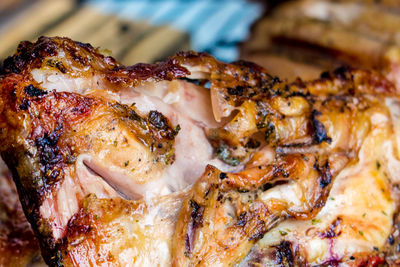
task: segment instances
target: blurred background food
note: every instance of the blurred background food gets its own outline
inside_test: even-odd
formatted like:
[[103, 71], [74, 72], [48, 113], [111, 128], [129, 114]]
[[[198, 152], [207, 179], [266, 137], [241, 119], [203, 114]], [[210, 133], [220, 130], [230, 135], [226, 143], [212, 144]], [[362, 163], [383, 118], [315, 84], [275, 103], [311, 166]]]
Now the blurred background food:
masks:
[[245, 41], [241, 49], [241, 57], [257, 63], [263, 66], [271, 73], [290, 80], [300, 77], [304, 79], [313, 79], [319, 77], [321, 72], [334, 69], [343, 65], [358, 67], [379, 69], [384, 65], [386, 57], [393, 47], [397, 47], [400, 42], [400, 0], [299, 0], [297, 1], [280, 1], [281, 3], [268, 11], [252, 28], [251, 37]]

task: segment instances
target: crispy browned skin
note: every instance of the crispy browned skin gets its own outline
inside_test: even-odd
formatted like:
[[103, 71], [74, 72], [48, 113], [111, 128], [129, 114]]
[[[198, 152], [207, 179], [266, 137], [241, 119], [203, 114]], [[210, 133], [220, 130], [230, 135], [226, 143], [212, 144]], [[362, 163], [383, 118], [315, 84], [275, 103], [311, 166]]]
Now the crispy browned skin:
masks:
[[[381, 74], [371, 71], [342, 68], [322, 75], [320, 79], [308, 82], [286, 83], [268, 74], [259, 66], [244, 61], [225, 65], [206, 54], [192, 52], [180, 53], [159, 64], [139, 64], [129, 67], [122, 66], [110, 57], [105, 57], [89, 45], [71, 41], [66, 38], [42, 38], [35, 43], [23, 42], [15, 55], [4, 61], [0, 87], [0, 126], [1, 154], [13, 173], [24, 210], [40, 242], [44, 259], [51, 265], [145, 265], [206, 266], [239, 264], [254, 254], [263, 237], [280, 224], [290, 220], [302, 223], [313, 220], [327, 205], [328, 197], [342, 171], [354, 167], [365, 158], [364, 151], [373, 140], [377, 143], [397, 138], [390, 111], [385, 98], [398, 100], [397, 88]], [[214, 116], [212, 123], [201, 127], [222, 167], [237, 166], [229, 173], [211, 165], [207, 166], [202, 176], [185, 189], [164, 195], [155, 191], [150, 195], [141, 194], [136, 187], [148, 185], [155, 187], [154, 179], [168, 175], [166, 171], [178, 159], [178, 139], [185, 130], [170, 122], [173, 117], [152, 109], [144, 112], [139, 103], [132, 103], [123, 92], [156, 88], [160, 86], [192, 86], [210, 97]], [[377, 221], [390, 230], [392, 223], [387, 217], [392, 215], [397, 194], [393, 189], [399, 180], [387, 171], [389, 179], [380, 181], [383, 191], [378, 188], [370, 190], [388, 201], [381, 204], [385, 211]], [[366, 254], [366, 263], [376, 256], [370, 243], [382, 248], [388, 236], [385, 232], [378, 237], [359, 241], [368, 244], [360, 249]], [[62, 76], [68, 87], [46, 90], [55, 76], [47, 76], [39, 82], [38, 72]], [[298, 253], [303, 262], [316, 263], [301, 246], [306, 240], [300, 240]], [[293, 251], [290, 242], [283, 240], [280, 249]], [[84, 161], [89, 156], [105, 164], [102, 168], [90, 161]], [[319, 234], [317, 239], [337, 238], [332, 234]], [[196, 148], [188, 147], [196, 161], [199, 154]], [[380, 162], [378, 169], [391, 168], [388, 162]], [[347, 261], [349, 255], [343, 254], [336, 262]], [[294, 255], [288, 254], [289, 265], [294, 264]], [[377, 167], [374, 160], [363, 167]], [[186, 78], [197, 86], [191, 85], [179, 78]], [[397, 152], [397, 145], [385, 144]], [[116, 171], [129, 169], [123, 176]], [[209, 91], [205, 87], [209, 80], [211, 86]], [[89, 87], [80, 86], [82, 79]], [[149, 98], [134, 98], [145, 101]], [[179, 179], [172, 175], [168, 179]]]
[[[45, 196], [53, 191], [70, 171], [74, 172], [74, 163], [76, 156], [90, 149], [108, 146], [117, 151], [118, 142], [124, 142], [124, 137], [117, 134], [131, 134], [152, 152], [153, 170], [157, 165], [166, 166], [168, 161], [174, 161], [171, 151], [175, 133], [164, 116], [156, 111], [143, 118], [137, 114], [134, 107], [106, 101], [96, 96], [86, 97], [74, 93], [45, 91], [29, 76], [29, 70], [50, 63], [42, 59], [56, 54], [55, 47], [65, 45], [64, 51], [68, 51], [76, 64], [80, 67], [93, 61], [92, 57], [99, 57], [102, 66], [91, 65], [94, 69], [104, 67], [112, 68], [116, 76], [106, 75], [108, 79], [120, 83], [127, 79], [132, 83], [148, 77], [165, 78], [178, 77], [184, 73], [183, 68], [167, 62], [164, 66], [140, 64], [120, 71], [113, 59], [100, 56], [91, 46], [72, 42], [66, 39], [56, 39], [42, 38], [34, 45], [25, 42], [20, 45], [16, 56], [5, 60], [3, 71], [9, 75], [2, 77], [2, 98], [0, 108], [2, 115], [1, 130], [2, 140], [9, 140], [2, 154], [16, 179], [23, 207], [34, 229], [41, 234], [44, 257], [53, 260], [55, 242], [48, 228], [48, 222], [42, 219], [39, 210]], [[75, 74], [61, 63], [55, 63], [54, 67], [73, 76]], [[105, 136], [106, 132], [116, 132], [117, 136], [112, 134]], [[99, 119], [107, 122], [107, 124], [99, 124]], [[28, 122], [27, 129], [23, 124]], [[24, 139], [23, 143], [17, 141]]]
[[[292, 84], [285, 84], [276, 79], [271, 83], [264, 83], [262, 88], [240, 83], [237, 87], [232, 89], [232, 85], [216, 89], [221, 95], [230, 96], [224, 98], [225, 104], [234, 106], [240, 111], [230, 122], [220, 128], [210, 130], [210, 137], [216, 146], [216, 151], [233, 164], [255, 157], [253, 148], [249, 144], [266, 144], [274, 148], [277, 153], [290, 156], [277, 157], [268, 164], [258, 162], [254, 165], [251, 161], [243, 172], [235, 175], [221, 173], [210, 167], [203, 176], [194, 186], [192, 194], [183, 206], [174, 237], [174, 266], [202, 266], [223, 264], [232, 265], [240, 263], [257, 240], [283, 219], [292, 218], [303, 220], [312, 219], [324, 205], [332, 182], [336, 174], [357, 154], [361, 144], [358, 140], [364, 140], [369, 123], [368, 113], [360, 110], [380, 108], [379, 99], [371, 99], [368, 95], [380, 94], [384, 97], [397, 94], [392, 84], [377, 73], [353, 70], [343, 68], [331, 73], [323, 74], [321, 79], [310, 82], [298, 81]], [[288, 181], [302, 184], [305, 207], [293, 209], [287, 202], [273, 201], [264, 202], [259, 199], [262, 189], [272, 187]], [[247, 198], [252, 198], [249, 206], [245, 204]], [[353, 105], [351, 99], [357, 99], [357, 104]], [[327, 129], [324, 125], [331, 125]], [[221, 146], [225, 149], [222, 153]]]
[[[239, 263], [257, 241], [262, 238], [265, 233], [281, 221], [291, 217], [302, 220], [313, 218], [325, 202], [329, 191], [332, 178], [336, 175], [336, 170], [330, 170], [328, 161], [319, 162], [311, 154], [295, 154], [277, 158], [270, 164], [250, 169], [238, 174], [222, 173], [210, 165], [203, 176], [194, 186], [183, 206], [178, 221], [174, 237], [173, 266], [195, 266], [224, 265], [231, 266]], [[302, 208], [284, 201], [263, 201], [261, 197], [263, 192], [276, 185], [293, 182], [302, 184], [304, 190], [303, 201], [308, 204]]]

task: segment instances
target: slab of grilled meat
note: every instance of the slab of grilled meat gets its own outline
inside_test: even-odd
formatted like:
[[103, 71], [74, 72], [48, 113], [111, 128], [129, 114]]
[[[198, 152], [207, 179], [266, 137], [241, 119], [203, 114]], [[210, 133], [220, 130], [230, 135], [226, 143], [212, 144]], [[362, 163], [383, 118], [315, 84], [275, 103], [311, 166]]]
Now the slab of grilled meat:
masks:
[[229, 64], [219, 62], [207, 54], [191, 52], [180, 53], [159, 64], [139, 64], [126, 67], [88, 45], [62, 38], [41, 37], [36, 43], [22, 42], [15, 55], [4, 61], [0, 83], [0, 123], [1, 155], [12, 172], [24, 211], [38, 238], [45, 261], [52, 266], [96, 266], [105, 265], [128, 266], [186, 266], [325, 265], [344, 264], [358, 266], [365, 264], [394, 263], [397, 259], [395, 246], [398, 234], [394, 217], [398, 209], [400, 104], [396, 85], [377, 72], [343, 68], [310, 82], [285, 83], [267, 73], [259, 66], [242, 61]]

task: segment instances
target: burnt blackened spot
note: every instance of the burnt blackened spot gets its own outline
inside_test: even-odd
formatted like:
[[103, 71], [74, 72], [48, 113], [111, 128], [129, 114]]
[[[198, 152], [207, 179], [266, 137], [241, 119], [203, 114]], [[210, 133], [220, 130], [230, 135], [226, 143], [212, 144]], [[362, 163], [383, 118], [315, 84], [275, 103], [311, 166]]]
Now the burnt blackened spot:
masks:
[[179, 132], [181, 130], [181, 126], [178, 124], [173, 131], [173, 135], [176, 136]]
[[227, 174], [223, 172], [221, 172], [219, 176], [220, 179], [222, 180], [227, 178]]
[[245, 147], [251, 149], [255, 149], [259, 147], [260, 146], [260, 142], [259, 141], [252, 138], [250, 138], [246, 144]]
[[45, 133], [42, 137], [37, 138], [35, 142], [37, 148], [41, 150], [42, 150], [42, 158], [47, 162], [52, 162], [55, 157], [53, 152], [58, 148], [55, 147], [59, 136], [56, 134], [51, 133], [49, 136], [49, 134]]
[[332, 180], [332, 175], [330, 169], [329, 162], [326, 162], [321, 168], [317, 162], [314, 165], [314, 169], [316, 169], [320, 174], [320, 187], [323, 188], [324, 188], [330, 184]]
[[29, 108], [30, 104], [30, 100], [26, 98], [23, 98], [19, 107], [21, 111], [22, 110], [27, 110]]
[[64, 267], [63, 260], [63, 256], [61, 251], [58, 251], [54, 254], [56, 255], [52, 257], [51, 260], [54, 261], [54, 266], [59, 267]]
[[70, 111], [73, 113], [77, 115], [79, 115], [87, 112], [88, 110], [88, 106], [87, 106], [80, 105], [75, 107]]
[[320, 77], [322, 80], [326, 80], [331, 78], [330, 72], [326, 71], [321, 73]]
[[61, 171], [57, 169], [54, 169], [52, 170], [47, 173], [46, 172], [46, 176], [52, 180], [52, 181], [56, 179], [61, 173]]
[[275, 131], [275, 127], [273, 123], [269, 123], [266, 128], [265, 131], [265, 140], [266, 140], [273, 136], [273, 134]]
[[276, 186], [286, 184], [288, 183], [288, 180], [278, 180], [278, 181], [271, 183], [266, 183], [261, 186], [261, 190], [264, 191], [266, 191]]
[[287, 178], [289, 177], [289, 174], [285, 168], [275, 165], [273, 165], [273, 177], [276, 178], [280, 177]]
[[6, 73], [20, 73], [26, 69], [27, 67], [31, 68], [38, 67], [44, 57], [49, 57], [54, 56], [57, 54], [56, 50], [57, 46], [50, 38], [46, 37], [40, 37], [36, 43], [32, 43], [28, 41], [24, 41], [20, 43], [17, 49], [17, 53], [13, 56], [10, 57], [5, 60], [1, 72], [5, 74]]
[[388, 239], [388, 243], [391, 245], [394, 245], [395, 241], [393, 237], [393, 234], [391, 234]]
[[25, 93], [31, 97], [37, 97], [47, 94], [47, 92], [38, 88], [37, 88], [32, 85], [28, 85], [30, 86], [25, 87], [24, 92], [25, 90]]
[[9, 57], [4, 60], [0, 69], [0, 74], [5, 75], [3, 74], [12, 73], [18, 73], [21, 71], [16, 63], [17, 62], [22, 61], [19, 59], [18, 61], [18, 57], [17, 55], [12, 57], [11, 56]]
[[333, 75], [337, 78], [343, 81], [345, 81], [349, 79], [350, 78], [349, 75], [351, 72], [351, 68], [348, 66], [342, 66], [333, 71]]
[[261, 189], [262, 191], [266, 191], [272, 188], [273, 188], [274, 184], [273, 186], [273, 183], [266, 183], [262, 185]]
[[282, 177], [284, 178], [288, 178], [290, 176], [289, 172], [288, 172], [285, 170], [283, 170], [282, 173]]
[[290, 92], [287, 97], [289, 98], [290, 97], [298, 96], [306, 98], [306, 99], [310, 98], [311, 95], [309, 91], [304, 91], [306, 92], [300, 91], [296, 91], [294, 92]]
[[376, 161], [376, 169], [379, 170], [381, 166], [381, 165], [379, 161]]
[[247, 222], [246, 214], [247, 214], [246, 212], [242, 212], [238, 217], [238, 221], [237, 221], [236, 225], [241, 227], [245, 225]]
[[258, 230], [247, 240], [250, 241], [257, 241], [263, 238], [265, 234], [265, 232], [264, 231], [260, 231], [260, 229], [256, 229]]
[[265, 222], [261, 220], [260, 219], [257, 223], [257, 227], [252, 229], [252, 234], [248, 239], [248, 241], [257, 241], [263, 238], [265, 234]]
[[62, 125], [60, 125], [50, 134], [46, 133], [41, 137], [37, 138], [35, 141], [35, 146], [37, 147], [39, 154], [39, 162], [41, 165], [41, 169], [45, 175], [48, 179], [52, 180], [58, 177], [60, 173], [59, 170], [55, 169], [57, 165], [63, 161], [62, 155], [57, 145], [57, 142], [61, 134]]
[[[178, 124], [175, 129], [172, 129], [168, 120], [163, 114], [159, 112], [154, 110], [150, 111], [146, 118], [142, 118], [133, 108], [132, 106], [130, 107], [116, 103], [112, 107], [118, 112], [122, 113], [122, 120], [125, 121], [129, 120], [134, 122], [134, 124], [130, 124], [137, 132], [139, 138], [142, 139], [145, 144], [150, 147], [152, 152], [155, 152], [156, 150], [161, 153], [168, 153], [170, 146], [169, 140], [173, 140], [178, 133], [181, 127]], [[162, 151], [158, 150], [157, 149], [159, 143], [162, 143]], [[166, 155], [166, 159], [167, 158], [171, 159], [172, 153], [170, 156]]]
[[244, 91], [244, 87], [242, 86], [237, 86], [233, 88], [227, 88], [228, 94], [232, 95], [241, 96], [243, 95]]
[[143, 120], [135, 111], [131, 109], [130, 111], [129, 109], [129, 119], [137, 121], [143, 121]]
[[152, 125], [156, 128], [161, 130], [163, 129], [167, 129], [169, 128], [168, 121], [165, 116], [161, 113], [153, 110], [152, 112], [151, 110], [148, 116], [148, 119], [151, 125]]
[[75, 42], [79, 47], [73, 46], [66, 46], [65, 50], [66, 49], [73, 60], [80, 64], [85, 65], [90, 64], [88, 63], [92, 60], [91, 56], [85, 55], [82, 53], [80, 48], [84, 49], [91, 54], [96, 52], [95, 51], [94, 49], [89, 43]]
[[275, 247], [276, 249], [276, 263], [280, 264], [278, 265], [281, 266], [294, 266], [294, 255], [292, 250], [292, 246], [290, 242], [288, 241], [282, 241], [279, 245]]
[[53, 60], [54, 59], [50, 59], [46, 61], [46, 65], [50, 67], [52, 67], [58, 69], [61, 73], [65, 74], [67, 71], [66, 67], [64, 66], [62, 62]]
[[326, 130], [324, 125], [317, 119], [317, 116], [321, 115], [321, 112], [317, 111], [318, 110], [313, 110], [311, 114], [312, 130], [312, 135], [313, 141], [317, 144], [319, 144], [323, 142], [324, 141], [330, 144], [332, 140], [331, 138], [327, 136]]
[[247, 193], [251, 191], [247, 189], [243, 189], [239, 188], [236, 190], [240, 193]]
[[85, 49], [90, 52], [91, 50], [92, 52], [93, 48], [90, 43], [85, 43], [77, 41], [75, 42], [81, 47]]
[[10, 92], [10, 96], [14, 102], [16, 99], [16, 90], [14, 89]]
[[328, 228], [328, 229], [321, 233], [320, 234], [321, 237], [324, 238], [333, 238], [338, 236], [341, 234], [340, 225], [342, 221], [343, 220], [339, 217], [337, 217], [331, 224]]
[[283, 82], [277, 77], [275, 76], [271, 78], [271, 86], [273, 86], [277, 84]]
[[64, 66], [62, 62], [56, 62], [56, 67], [61, 73], [65, 74], [67, 71], [66, 67]]
[[251, 92], [249, 92], [248, 95], [249, 98], [252, 98], [257, 95], [257, 92], [255, 91]]
[[187, 232], [185, 238], [185, 242], [186, 254], [189, 255], [192, 251], [194, 246], [194, 242], [195, 234], [198, 228], [203, 226], [203, 219], [204, 207], [200, 206], [197, 202], [192, 199], [190, 201], [190, 205], [191, 211], [190, 220], [188, 224]]
[[192, 200], [190, 201], [190, 205], [192, 209], [191, 215], [191, 219], [193, 219], [193, 226], [196, 228], [201, 227], [203, 223], [203, 217], [204, 207], [201, 207], [196, 201]]
[[208, 188], [205, 193], [204, 197], [207, 198], [210, 192], [210, 188]]
[[282, 82], [277, 77], [273, 77], [268, 75], [267, 77], [264, 77], [268, 79], [263, 79], [260, 84], [259, 86], [262, 87], [261, 90], [261, 92], [270, 96], [276, 95], [280, 95], [281, 93], [281, 88], [275, 88], [275, 84], [276, 85]]
[[298, 78], [296, 78], [296, 79], [291, 85], [296, 87], [300, 89], [306, 89], [307, 87], [306, 81], [305, 83], [302, 79]]

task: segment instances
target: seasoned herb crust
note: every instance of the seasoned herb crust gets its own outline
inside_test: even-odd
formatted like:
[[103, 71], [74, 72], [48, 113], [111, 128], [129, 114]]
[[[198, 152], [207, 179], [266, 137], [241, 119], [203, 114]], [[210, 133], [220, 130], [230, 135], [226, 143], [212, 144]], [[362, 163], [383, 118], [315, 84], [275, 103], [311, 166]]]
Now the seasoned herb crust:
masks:
[[398, 243], [397, 223], [391, 219], [398, 211], [398, 178], [394, 170], [398, 170], [399, 102], [398, 89], [380, 73], [343, 67], [331, 73], [324, 73], [318, 80], [288, 83], [270, 75], [258, 65], [242, 61], [224, 64], [205, 53], [181, 52], [160, 63], [124, 66], [91, 46], [63, 38], [41, 37], [36, 43], [22, 42], [15, 55], [6, 59], [0, 72], [0, 153], [12, 172], [24, 211], [39, 241], [45, 261], [52, 266], [96, 265], [109, 264], [121, 265], [226, 266], [236, 265], [251, 266], [274, 264], [284, 266], [314, 265], [329, 266], [343, 264], [354, 266], [393, 264], [398, 261], [393, 245]]

